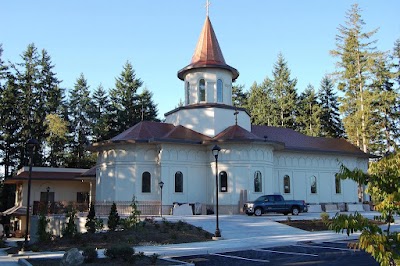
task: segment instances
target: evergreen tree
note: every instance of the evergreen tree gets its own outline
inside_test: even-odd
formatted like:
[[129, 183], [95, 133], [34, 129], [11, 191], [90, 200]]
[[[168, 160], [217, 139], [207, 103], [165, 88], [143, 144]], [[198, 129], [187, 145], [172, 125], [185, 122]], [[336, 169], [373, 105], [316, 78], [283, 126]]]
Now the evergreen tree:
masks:
[[110, 231], [115, 231], [120, 222], [120, 218], [118, 214], [117, 208], [115, 202], [112, 203], [114, 204], [112, 204], [108, 218], [108, 227]]
[[93, 103], [91, 113], [92, 126], [93, 126], [92, 130], [93, 134], [93, 142], [97, 142], [109, 139], [113, 137], [110, 133], [111, 129], [112, 121], [111, 106], [109, 97], [106, 91], [104, 90], [102, 85], [99, 85], [97, 89], [94, 92], [92, 98]]
[[394, 60], [394, 66], [396, 70], [395, 71], [395, 79], [397, 80], [398, 86], [399, 88], [400, 86], [400, 38], [396, 40], [393, 51], [393, 55], [392, 56]]
[[[44, 133], [42, 125], [36, 120], [40, 120], [39, 115], [42, 111], [43, 98], [40, 90], [39, 79], [40, 75], [39, 60], [39, 55], [37, 49], [34, 44], [29, 44], [27, 48], [23, 53], [21, 57], [23, 62], [13, 66], [13, 68], [17, 74], [16, 77], [17, 86], [20, 91], [20, 98], [17, 106], [18, 106], [20, 115], [18, 118], [21, 126], [19, 130], [18, 143], [17, 141], [19, 162], [18, 169], [24, 165], [27, 165], [26, 147], [25, 142], [31, 138], [35, 138], [39, 143], [43, 143]], [[43, 165], [43, 159], [42, 150], [37, 150], [34, 160], [36, 165]], [[18, 65], [21, 69], [17, 69]]]
[[365, 152], [367, 152], [370, 142], [367, 130], [370, 126], [368, 119], [371, 111], [369, 107], [370, 95], [367, 84], [369, 81], [369, 77], [371, 70], [371, 64], [376, 56], [373, 45], [377, 41], [369, 41], [377, 31], [363, 32], [363, 28], [364, 22], [361, 18], [361, 11], [357, 4], [354, 4], [346, 15], [346, 26], [340, 25], [338, 29], [339, 33], [336, 37], [336, 50], [331, 51], [332, 56], [340, 58], [337, 63], [338, 69], [336, 75], [339, 80], [338, 88], [345, 94], [340, 99], [342, 103], [340, 109], [345, 118], [343, 120], [348, 138]]
[[71, 135], [70, 146], [71, 151], [67, 159], [67, 167], [89, 168], [94, 165], [95, 161], [92, 155], [88, 152], [86, 148], [89, 143], [89, 140], [92, 135], [91, 129], [90, 114], [92, 107], [89, 90], [89, 87], [83, 73], [77, 80], [73, 89], [70, 93], [69, 101], [70, 117], [70, 121], [69, 123]]
[[318, 96], [319, 102], [321, 106], [321, 122], [320, 120], [321, 128], [321, 136], [325, 137], [338, 138], [344, 137], [344, 131], [342, 122], [340, 118], [338, 98], [333, 90], [334, 86], [333, 82], [327, 75], [322, 78], [320, 85], [320, 88], [318, 92]]
[[123, 71], [121, 72], [120, 76], [116, 78], [115, 88], [110, 91], [111, 102], [114, 114], [116, 118], [115, 122], [112, 126], [112, 130], [114, 131], [113, 135], [120, 133], [125, 130], [132, 126], [141, 121], [141, 111], [142, 107], [137, 93], [138, 89], [142, 86], [142, 81], [138, 78], [137, 78], [134, 70], [130, 62], [128, 60], [123, 67]]
[[145, 87], [141, 94], [138, 95], [138, 102], [139, 102], [141, 106], [140, 113], [141, 120], [152, 121], [159, 121], [157, 118], [158, 112], [157, 108], [157, 104], [155, 104], [152, 98], [153, 97], [153, 93], [151, 92], [146, 88]]
[[317, 97], [313, 86], [310, 83], [300, 96], [298, 100], [297, 111], [297, 119], [296, 117], [297, 130], [302, 133], [307, 135], [317, 137], [315, 136], [320, 136], [321, 122], [321, 107], [317, 101]]
[[394, 87], [394, 83], [393, 78], [395, 78], [395, 73], [391, 72], [391, 64], [386, 56], [382, 56], [376, 59], [372, 72], [373, 76], [373, 81], [371, 85], [371, 93], [374, 97], [371, 100], [371, 107], [372, 111], [370, 117], [373, 127], [368, 130], [374, 133], [371, 137], [371, 150], [375, 151], [378, 155], [383, 155], [389, 152], [391, 152], [397, 149], [399, 144], [398, 142], [400, 134], [399, 126], [400, 122], [399, 102], [400, 96], [398, 91]]
[[233, 85], [232, 88], [232, 100], [233, 106], [238, 107], [247, 107], [248, 93], [244, 91], [244, 85]]
[[19, 165], [21, 165], [20, 158], [18, 155], [20, 151], [20, 128], [22, 127], [20, 118], [21, 116], [19, 105], [21, 97], [21, 92], [18, 88], [15, 75], [10, 74], [6, 83], [1, 92], [0, 113], [1, 134], [0, 136], [1, 142], [0, 142], [2, 153], [2, 161], [1, 163], [4, 167], [4, 175], [6, 178], [12, 174], [16, 169], [17, 171]]
[[87, 220], [85, 224], [85, 228], [86, 227], [88, 232], [91, 233], [95, 233], [96, 229], [96, 217], [95, 208], [93, 202], [91, 202], [89, 212], [87, 216]]
[[278, 125], [279, 118], [277, 114], [277, 111], [275, 99], [272, 98], [272, 82], [270, 79], [266, 78], [262, 84], [258, 85], [255, 82], [251, 87], [248, 95], [247, 105], [247, 109], [250, 113], [251, 117], [251, 123], [255, 125], [263, 125], [274, 126]]
[[284, 127], [295, 129], [295, 112], [296, 108], [297, 96], [296, 89], [297, 79], [291, 79], [290, 75], [290, 71], [286, 62], [281, 52], [278, 56], [277, 62], [274, 64], [273, 71], [273, 92], [277, 107], [279, 116], [279, 126]]

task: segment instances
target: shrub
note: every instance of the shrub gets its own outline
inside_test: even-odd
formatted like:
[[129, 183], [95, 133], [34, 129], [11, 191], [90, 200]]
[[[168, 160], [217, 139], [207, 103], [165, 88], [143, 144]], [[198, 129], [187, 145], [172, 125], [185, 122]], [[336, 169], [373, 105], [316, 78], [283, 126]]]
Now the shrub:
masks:
[[320, 215], [320, 217], [323, 223], [326, 224], [329, 222], [329, 214], [325, 212], [322, 212]]
[[97, 250], [93, 247], [88, 247], [84, 249], [82, 254], [85, 262], [90, 263], [94, 261], [98, 256]]
[[150, 261], [152, 265], [155, 265], [160, 255], [155, 253], [153, 253], [150, 257]]
[[112, 247], [106, 250], [104, 254], [108, 257], [112, 259], [116, 259], [120, 258], [125, 261], [129, 261], [133, 259], [134, 251], [134, 250], [131, 246], [124, 244], [122, 245], [120, 245]]
[[120, 223], [120, 218], [118, 214], [117, 209], [115, 202], [113, 202], [108, 218], [108, 226], [110, 231], [115, 231], [115, 230]]
[[88, 232], [91, 233], [95, 233], [96, 229], [96, 223], [95, 212], [95, 208], [93, 202], [91, 202], [89, 212], [87, 218], [87, 222], [86, 220], [85, 227], [86, 227]]
[[104, 227], [103, 219], [99, 218], [101, 217], [96, 217], [95, 222], [95, 227], [96, 231], [99, 231], [103, 229]]
[[42, 212], [39, 216], [38, 223], [38, 227], [37, 232], [38, 238], [40, 242], [45, 242], [50, 240], [51, 238], [51, 234], [48, 232], [46, 230], [50, 221]]
[[76, 210], [71, 206], [69, 206], [66, 216], [67, 219], [66, 226], [62, 231], [63, 236], [66, 237], [72, 237], [76, 235], [77, 233], [77, 229], [75, 224]]

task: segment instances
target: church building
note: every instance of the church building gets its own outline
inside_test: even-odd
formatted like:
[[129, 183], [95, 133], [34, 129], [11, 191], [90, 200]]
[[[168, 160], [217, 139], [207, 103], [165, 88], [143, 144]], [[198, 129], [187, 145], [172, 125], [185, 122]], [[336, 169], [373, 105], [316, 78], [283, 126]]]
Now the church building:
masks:
[[[218, 189], [219, 212], [223, 214], [235, 214], [240, 213], [243, 201], [255, 199], [263, 194], [281, 194], [286, 199], [304, 200], [309, 204], [354, 203], [358, 202], [358, 186], [354, 181], [335, 179], [341, 162], [351, 169], [358, 168], [367, 171], [369, 155], [343, 139], [324, 138], [307, 136], [287, 128], [252, 125], [249, 113], [243, 108], [235, 108], [232, 103], [232, 84], [239, 76], [238, 70], [226, 63], [211, 22], [207, 15], [190, 64], [179, 70], [177, 75], [183, 82], [181, 93], [185, 96], [184, 105], [165, 113], [165, 122], [143, 121], [128, 129], [110, 140], [93, 144], [91, 149], [99, 154], [96, 169], [96, 202], [114, 203], [130, 202], [135, 195], [137, 202], [163, 207], [163, 213], [167, 214], [175, 202], [184, 203], [201, 203], [204, 215], [206, 210], [215, 210], [216, 189]], [[221, 148], [217, 161], [211, 150], [216, 144]], [[216, 186], [216, 177], [218, 177], [218, 188]]]

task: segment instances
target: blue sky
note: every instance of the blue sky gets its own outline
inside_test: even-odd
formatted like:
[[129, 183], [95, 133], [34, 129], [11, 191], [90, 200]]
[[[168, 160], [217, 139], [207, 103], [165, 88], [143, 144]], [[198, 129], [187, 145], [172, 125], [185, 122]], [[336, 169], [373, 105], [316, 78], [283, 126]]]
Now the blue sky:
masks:
[[[183, 83], [176, 76], [178, 70], [189, 64], [205, 19], [205, 0], [124, 0], [114, 1], [74, 0], [64, 1], [44, 0], [28, 1], [15, 0], [2, 2], [0, 9], [1, 24], [0, 31], [0, 41], [3, 45], [3, 60], [15, 63], [21, 62], [20, 56], [29, 43], [34, 43], [38, 49], [46, 49], [52, 58], [58, 78], [62, 80], [61, 86], [67, 90], [72, 88], [80, 73], [84, 74], [92, 90], [102, 84], [106, 90], [112, 88], [126, 61], [130, 60], [137, 75], [154, 95], [153, 99], [158, 105], [159, 117], [163, 118], [165, 113], [175, 108], [183, 97]], [[329, 50], [335, 49], [335, 36], [338, 32], [337, 27], [345, 22], [345, 13], [355, 1], [343, 0], [328, 1], [318, 0], [297, 1], [282, 0], [276, 1], [258, 0], [211, 0], [210, 17], [226, 61], [230, 65], [238, 69], [240, 73], [236, 83], [245, 85], [247, 91], [254, 82], [262, 82], [266, 76], [271, 76], [271, 71], [280, 51], [288, 62], [292, 77], [298, 79], [297, 89], [300, 93], [309, 83], [318, 88], [321, 77], [335, 70], [335, 59], [329, 55]], [[400, 0], [365, 0], [358, 2], [361, 8], [366, 31], [380, 27], [376, 36], [378, 49], [384, 51], [391, 50], [396, 39], [400, 38], [400, 21], [398, 15], [400, 8]]]

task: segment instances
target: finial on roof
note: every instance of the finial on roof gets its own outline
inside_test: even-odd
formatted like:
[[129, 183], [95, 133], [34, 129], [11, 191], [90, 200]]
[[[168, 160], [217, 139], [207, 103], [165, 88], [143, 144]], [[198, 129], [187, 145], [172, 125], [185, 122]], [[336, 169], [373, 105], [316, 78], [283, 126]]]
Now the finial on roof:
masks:
[[205, 4], [206, 10], [206, 15], [208, 18], [209, 14], [209, 7], [211, 4], [209, 0], [206, 0], [206, 6]]
[[235, 124], [237, 125], [238, 124], [237, 120], [238, 116], [239, 113], [237, 109], [235, 107], [235, 113], [234, 111], [235, 119]]

